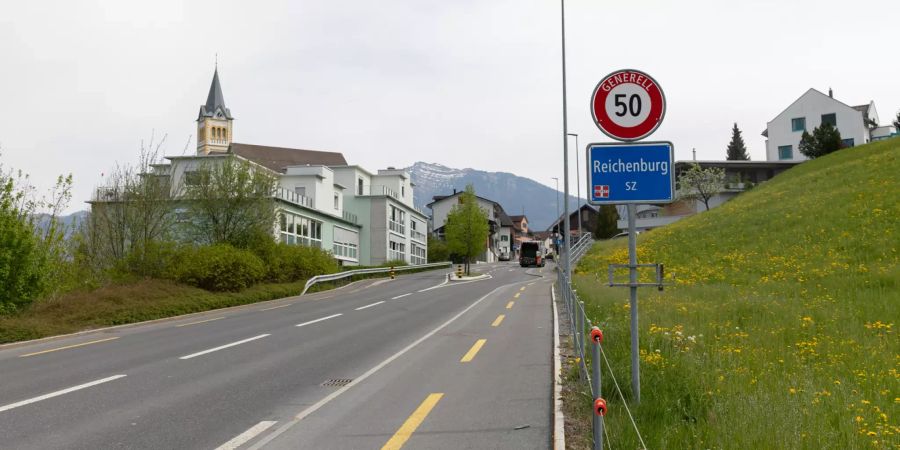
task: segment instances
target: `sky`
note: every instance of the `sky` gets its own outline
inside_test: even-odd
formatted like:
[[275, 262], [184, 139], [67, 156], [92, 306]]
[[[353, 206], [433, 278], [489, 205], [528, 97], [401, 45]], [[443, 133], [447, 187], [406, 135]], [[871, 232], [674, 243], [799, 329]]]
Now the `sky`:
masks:
[[[217, 60], [226, 104], [234, 117], [234, 142], [343, 152], [349, 162], [372, 170], [424, 161], [453, 167], [510, 172], [555, 187], [554, 177], [563, 178], [563, 147], [560, 2], [531, 0], [237, 1], [37, 1], [0, 3], [0, 161], [5, 169], [23, 170], [38, 189], [49, 189], [58, 175], [72, 173], [75, 183], [70, 212], [88, 208], [84, 202], [115, 165], [136, 162], [141, 146], [166, 137], [160, 150], [169, 156], [195, 152], [196, 116], [206, 97]], [[884, 125], [900, 110], [896, 24], [900, 3], [893, 0], [860, 2], [825, 0], [730, 1], [726, 0], [628, 1], [569, 0], [566, 4], [568, 131], [580, 135], [570, 139], [570, 189], [576, 192], [576, 148], [581, 158], [588, 142], [609, 142], [592, 121], [588, 103], [595, 85], [611, 71], [630, 67], [650, 73], [665, 91], [668, 107], [664, 121], [651, 139], [673, 141], [677, 159], [715, 159], [724, 159], [733, 122], [739, 125], [753, 160], [765, 160], [764, 130], [767, 123], [811, 86], [853, 106], [874, 100]]]

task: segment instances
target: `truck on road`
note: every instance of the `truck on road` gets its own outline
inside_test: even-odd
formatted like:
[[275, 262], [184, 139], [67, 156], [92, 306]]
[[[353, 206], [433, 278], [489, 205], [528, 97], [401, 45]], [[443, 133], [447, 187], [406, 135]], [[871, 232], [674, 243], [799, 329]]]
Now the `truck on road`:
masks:
[[544, 251], [542, 243], [538, 241], [524, 241], [521, 245], [519, 262], [521, 267], [535, 266], [542, 267], [545, 265], [544, 256]]

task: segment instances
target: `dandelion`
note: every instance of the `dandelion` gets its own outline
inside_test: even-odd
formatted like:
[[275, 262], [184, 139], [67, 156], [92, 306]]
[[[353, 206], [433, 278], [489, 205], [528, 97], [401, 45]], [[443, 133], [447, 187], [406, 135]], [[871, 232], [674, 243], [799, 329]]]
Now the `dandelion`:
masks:
[[789, 391], [789, 393], [793, 395], [797, 393], [797, 390], [794, 388], [790, 388]]

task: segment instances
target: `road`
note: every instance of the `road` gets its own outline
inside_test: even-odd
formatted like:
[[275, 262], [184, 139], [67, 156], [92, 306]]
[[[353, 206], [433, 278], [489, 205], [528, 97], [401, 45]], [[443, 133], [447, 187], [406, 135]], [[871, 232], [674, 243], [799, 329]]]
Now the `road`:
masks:
[[488, 280], [445, 284], [447, 270], [401, 276], [394, 280], [370, 280], [333, 291], [43, 341], [0, 347], [0, 449], [220, 449], [495, 448], [549, 448], [551, 443], [552, 393], [552, 316], [549, 292], [553, 277], [550, 268], [528, 270], [508, 263], [476, 266], [492, 275]]

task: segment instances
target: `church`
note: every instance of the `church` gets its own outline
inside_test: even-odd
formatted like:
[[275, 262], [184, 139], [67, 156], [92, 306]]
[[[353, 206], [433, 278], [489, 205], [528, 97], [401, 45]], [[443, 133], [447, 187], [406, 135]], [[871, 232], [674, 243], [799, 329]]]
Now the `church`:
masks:
[[[377, 265], [392, 261], [402, 261], [414, 265], [427, 263], [427, 216], [413, 204], [414, 187], [408, 172], [390, 167], [372, 172], [357, 165], [350, 165], [342, 153], [303, 149], [246, 144], [234, 142], [234, 117], [225, 102], [220, 78], [216, 67], [205, 103], [200, 106], [197, 118], [196, 155], [166, 156], [167, 163], [153, 164], [151, 173], [169, 180], [174, 205], [178, 205], [179, 193], [198, 179], [198, 171], [206, 165], [222, 162], [232, 157], [251, 162], [257, 169], [267, 171], [277, 178], [274, 200], [277, 222], [273, 224], [273, 235], [280, 242], [292, 245], [312, 246], [330, 251], [342, 266]], [[178, 220], [190, 220], [187, 208], [174, 206]]]

